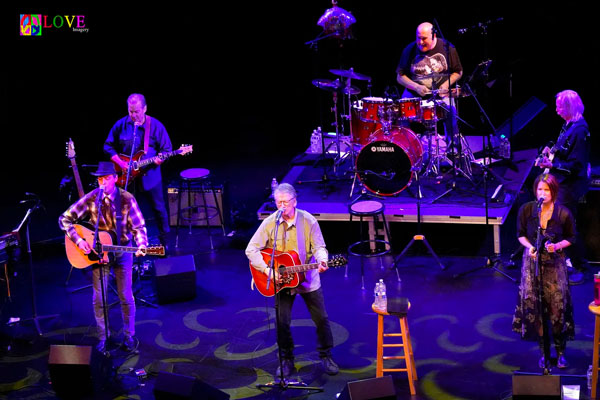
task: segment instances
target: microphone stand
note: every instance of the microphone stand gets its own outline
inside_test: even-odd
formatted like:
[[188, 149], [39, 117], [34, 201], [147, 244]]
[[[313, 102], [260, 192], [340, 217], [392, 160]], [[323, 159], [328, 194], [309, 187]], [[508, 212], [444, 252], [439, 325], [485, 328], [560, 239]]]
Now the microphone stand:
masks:
[[537, 284], [537, 288], [536, 292], [541, 320], [542, 342], [545, 363], [543, 370], [543, 375], [549, 375], [550, 371], [549, 365], [550, 357], [550, 344], [546, 341], [550, 340], [546, 328], [546, 313], [544, 312], [543, 299], [543, 284], [542, 275], [540, 267], [540, 258], [542, 246], [541, 219], [541, 201], [537, 207], [537, 220], [538, 218], [536, 237], [536, 243], [535, 247], [536, 251], [535, 266], [535, 281]]
[[[92, 248], [96, 251], [100, 261], [98, 264], [99, 272], [99, 277], [101, 289], [101, 293], [102, 309], [104, 318], [105, 334], [105, 343], [108, 343], [111, 338], [108, 323], [108, 309], [106, 297], [105, 284], [104, 267], [105, 263], [102, 262], [102, 244], [99, 238], [99, 222], [101, 211], [102, 202], [104, 190], [100, 186], [96, 200], [96, 209], [98, 213], [95, 224]], [[109, 351], [105, 350], [103, 354], [109, 356]], [[118, 191], [118, 188], [114, 189]]]
[[31, 246], [30, 235], [29, 231], [31, 218], [32, 213], [40, 208], [41, 203], [40, 199], [36, 195], [35, 205], [28, 209], [24, 218], [16, 230], [18, 232], [25, 223], [25, 234], [31, 282], [32, 317], [20, 321], [16, 321], [14, 324], [31, 320], [33, 322], [39, 336], [42, 336], [42, 331], [38, 320], [58, 317], [60, 314], [56, 314], [41, 316], [37, 316], [37, 305], [35, 283], [35, 279]]
[[136, 141], [137, 137], [137, 129], [139, 126], [138, 124], [134, 122], [133, 133], [133, 137], [132, 146], [129, 159], [126, 178], [124, 189], [127, 190], [129, 182], [129, 177], [130, 179], [132, 165], [135, 148]]
[[276, 215], [275, 228], [274, 232], [273, 245], [269, 267], [271, 271], [268, 276], [266, 288], [268, 291], [272, 281], [273, 285], [275, 302], [274, 306], [275, 310], [276, 330], [278, 347], [279, 375], [279, 382], [275, 381], [264, 384], [256, 384], [257, 389], [268, 388], [274, 388], [276, 387], [284, 391], [288, 389], [310, 390], [323, 393], [324, 389], [319, 387], [311, 387], [300, 381], [287, 381], [284, 376], [283, 365], [283, 360], [279, 332], [280, 310], [280, 295], [278, 291], [278, 277], [275, 272], [275, 256], [277, 244], [278, 231], [282, 212], [279, 210]]
[[[516, 279], [507, 274], [498, 268], [497, 265], [502, 263], [500, 258], [498, 256], [492, 257], [488, 254], [484, 265], [462, 273], [456, 274], [455, 273], [454, 278], [458, 278], [481, 269], [487, 268], [491, 268], [509, 279], [516, 283]], [[485, 207], [485, 221], [486, 233], [489, 229], [489, 204], [487, 192], [487, 181], [488, 169], [484, 168], [483, 171], [484, 200]]]

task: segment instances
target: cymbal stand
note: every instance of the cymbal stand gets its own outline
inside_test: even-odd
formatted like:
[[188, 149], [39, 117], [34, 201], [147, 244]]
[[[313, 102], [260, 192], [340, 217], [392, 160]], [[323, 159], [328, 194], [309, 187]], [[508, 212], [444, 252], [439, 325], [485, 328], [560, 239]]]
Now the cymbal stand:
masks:
[[[458, 190], [477, 196], [483, 196], [482, 194], [475, 191], [458, 188], [456, 178], [458, 177], [458, 173], [462, 174], [473, 186], [476, 186], [472, 176], [471, 162], [473, 162], [474, 158], [469, 146], [463, 136], [459, 133], [454, 132], [455, 126], [453, 122], [450, 125], [452, 132], [447, 136], [451, 138], [451, 140], [446, 149], [446, 154], [450, 154], [451, 156], [449, 160], [452, 166], [451, 171], [453, 175], [450, 186], [445, 192], [431, 200], [430, 203], [431, 204], [448, 194], [456, 190]], [[451, 105], [447, 107], [441, 106], [449, 114], [451, 119], [458, 118], [455, 116], [456, 108]], [[464, 165], [464, 169], [460, 167]]]
[[[423, 176], [435, 175], [437, 177], [441, 177], [440, 162], [444, 160], [450, 162], [447, 158], [445, 153], [440, 155], [440, 141], [437, 129], [437, 123], [438, 119], [435, 115], [433, 126], [433, 131], [428, 130], [424, 133], [428, 136], [428, 161], [424, 171]], [[432, 137], [435, 137], [435, 154], [433, 154], [433, 148]]]

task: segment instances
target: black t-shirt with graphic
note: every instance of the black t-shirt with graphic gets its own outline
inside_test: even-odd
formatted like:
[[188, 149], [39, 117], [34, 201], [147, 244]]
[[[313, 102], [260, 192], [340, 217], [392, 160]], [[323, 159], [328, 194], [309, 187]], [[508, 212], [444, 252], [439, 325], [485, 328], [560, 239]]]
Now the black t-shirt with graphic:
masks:
[[[404, 48], [396, 72], [401, 75], [406, 75], [412, 80], [425, 86], [430, 89], [439, 87], [442, 82], [447, 79], [447, 76], [442, 76], [425, 78], [425, 76], [433, 74], [445, 74], [449, 69], [451, 73], [460, 73], [463, 69], [456, 49], [452, 44], [441, 39], [438, 39], [435, 47], [426, 52], [421, 52], [414, 41]], [[418, 96], [416, 93], [406, 89], [414, 97]], [[449, 55], [450, 60], [447, 59]]]

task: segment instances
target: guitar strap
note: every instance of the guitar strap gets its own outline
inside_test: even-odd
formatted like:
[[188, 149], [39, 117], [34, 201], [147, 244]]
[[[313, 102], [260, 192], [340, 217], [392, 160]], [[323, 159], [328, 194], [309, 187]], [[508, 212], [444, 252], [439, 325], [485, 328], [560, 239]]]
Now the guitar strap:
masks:
[[121, 197], [120, 188], [117, 188], [114, 201], [115, 209], [115, 215], [116, 217], [115, 226], [117, 237], [117, 244], [122, 245], [121, 239], [122, 237], [122, 224], [123, 216], [121, 206]]
[[303, 264], [307, 262], [306, 257], [306, 244], [304, 238], [305, 229], [303, 213], [296, 209], [297, 214], [296, 225], [297, 247], [298, 254], [301, 262]]
[[147, 114], [146, 117], [144, 127], [145, 132], [144, 137], [144, 154], [148, 153], [149, 144], [149, 140], [151, 123], [151, 117]]

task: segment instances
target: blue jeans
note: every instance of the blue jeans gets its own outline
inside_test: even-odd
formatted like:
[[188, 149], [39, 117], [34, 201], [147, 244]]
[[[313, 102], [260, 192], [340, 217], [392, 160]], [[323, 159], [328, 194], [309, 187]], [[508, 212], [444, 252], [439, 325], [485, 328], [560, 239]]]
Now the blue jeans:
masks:
[[[322, 287], [312, 292], [306, 293], [300, 293], [316, 326], [317, 338], [317, 350], [321, 358], [331, 356], [331, 350], [333, 347], [333, 337], [327, 313], [325, 308]], [[289, 290], [285, 289], [279, 293], [279, 315], [278, 342], [281, 352], [282, 358], [293, 360], [294, 358], [293, 352], [294, 346], [293, 339], [291, 333], [292, 308], [296, 295], [291, 295]]]
[[[135, 332], [135, 317], [136, 307], [132, 287], [132, 268], [133, 254], [129, 253], [116, 254], [115, 261], [112, 265], [117, 286], [117, 290], [120, 302], [123, 322], [123, 332], [126, 337], [134, 336]], [[105, 323], [102, 299], [102, 290], [100, 282], [100, 267], [96, 266], [93, 270], [93, 304], [99, 339], [106, 340], [106, 334]], [[106, 265], [102, 266], [104, 278], [104, 292], [106, 296], [106, 302], [108, 307], [108, 294], [107, 287], [110, 276], [110, 266]]]

